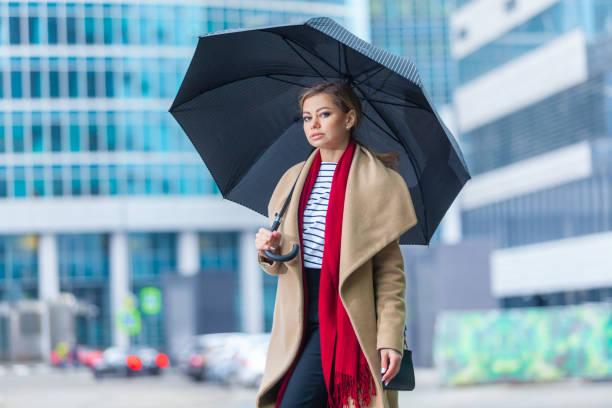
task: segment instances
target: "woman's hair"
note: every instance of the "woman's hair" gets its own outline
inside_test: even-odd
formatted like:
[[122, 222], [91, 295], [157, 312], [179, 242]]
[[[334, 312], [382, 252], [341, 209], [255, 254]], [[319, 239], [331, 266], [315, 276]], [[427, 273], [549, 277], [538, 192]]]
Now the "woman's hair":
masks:
[[[363, 117], [363, 113], [360, 101], [350, 84], [343, 82], [325, 81], [307, 88], [301, 93], [299, 102], [301, 111], [306, 99], [312, 96], [323, 93], [330, 95], [334, 104], [340, 108], [345, 114], [354, 109], [356, 116], [355, 124], [350, 128], [350, 137], [353, 138], [354, 131], [359, 125]], [[387, 167], [396, 170], [398, 169], [399, 156], [398, 152], [390, 152], [382, 154], [375, 153], [368, 147], [359, 142], [355, 139], [356, 142], [368, 150]]]

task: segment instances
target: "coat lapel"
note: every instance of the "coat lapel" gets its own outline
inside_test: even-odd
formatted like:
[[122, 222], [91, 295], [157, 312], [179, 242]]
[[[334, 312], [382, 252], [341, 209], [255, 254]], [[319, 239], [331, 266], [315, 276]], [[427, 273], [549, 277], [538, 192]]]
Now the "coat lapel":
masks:
[[347, 182], [347, 186], [343, 218], [340, 263], [340, 289], [352, 272], [383, 248], [417, 223], [416, 215], [408, 188], [400, 175], [396, 172], [387, 168], [367, 150], [359, 145], [355, 152]]

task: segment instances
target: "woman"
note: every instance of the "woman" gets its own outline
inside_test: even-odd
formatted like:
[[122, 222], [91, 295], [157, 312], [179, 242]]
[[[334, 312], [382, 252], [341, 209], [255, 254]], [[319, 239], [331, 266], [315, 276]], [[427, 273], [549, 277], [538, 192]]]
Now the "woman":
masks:
[[[383, 390], [382, 381], [389, 382], [397, 373], [401, 362], [405, 314], [405, 281], [399, 236], [417, 223], [409, 191], [402, 177], [393, 168], [395, 155], [375, 155], [351, 137], [362, 116], [359, 100], [349, 85], [331, 82], [325, 82], [306, 89], [300, 100], [304, 131], [308, 141], [315, 149], [308, 159], [292, 167], [281, 177], [270, 199], [268, 210], [271, 220], [296, 183], [280, 231], [258, 230], [255, 240], [259, 263], [267, 273], [279, 276], [272, 330], [265, 371], [257, 396], [256, 407], [398, 407], [397, 391]], [[299, 239], [302, 252], [292, 260], [282, 263], [269, 260], [263, 252], [287, 253]]]

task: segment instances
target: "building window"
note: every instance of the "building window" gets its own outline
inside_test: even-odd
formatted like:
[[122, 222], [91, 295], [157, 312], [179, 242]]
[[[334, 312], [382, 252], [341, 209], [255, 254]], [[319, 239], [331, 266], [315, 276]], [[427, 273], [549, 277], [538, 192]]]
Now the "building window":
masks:
[[26, 176], [25, 167], [21, 166], [17, 166], [13, 169], [14, 171], [14, 184], [13, 188], [15, 197], [25, 197], [27, 189], [26, 184]]
[[29, 43], [32, 44], [40, 44], [40, 28], [41, 24], [40, 22], [40, 18], [33, 16], [29, 16], [28, 19], [29, 39]]
[[7, 169], [5, 166], [0, 166], [0, 197], [4, 198], [8, 196], [7, 179], [8, 178]]
[[11, 94], [12, 98], [22, 98], [23, 95], [22, 90], [22, 72], [20, 71], [11, 71]]
[[57, 17], [52, 16], [54, 17], [48, 17], [47, 22], [47, 40], [49, 44], [57, 44], [58, 42], [58, 21]]
[[214, 232], [209, 233], [201, 233], [199, 241], [200, 243], [200, 267], [205, 273], [207, 269], [215, 270], [224, 269], [236, 273], [238, 266], [238, 237], [237, 233], [231, 232]]
[[132, 280], [137, 281], [153, 283], [164, 273], [173, 273], [176, 269], [176, 234], [172, 233], [138, 233], [129, 235], [129, 247], [132, 272]]
[[62, 172], [62, 167], [57, 165], [52, 167], [52, 192], [53, 196], [60, 196], [64, 195], [63, 180]]
[[35, 298], [38, 291], [38, 237], [35, 235], [11, 236], [0, 236], [0, 301], [5, 301], [9, 299], [18, 300], [22, 298]]
[[45, 195], [45, 174], [44, 167], [40, 166], [34, 166], [33, 171], [33, 196], [41, 197]]
[[22, 41], [21, 40], [20, 19], [21, 18], [13, 16], [9, 17], [9, 38], [10, 44], [18, 44]]
[[76, 323], [77, 343], [99, 347], [109, 345], [111, 340], [110, 336], [111, 330], [109, 277], [109, 260], [110, 256], [109, 245], [109, 234], [63, 234], [57, 236], [60, 288], [63, 291], [71, 292], [83, 306], [93, 306], [94, 314], [77, 316]]
[[40, 98], [41, 96], [41, 75], [40, 71], [36, 70], [30, 72], [30, 93], [31, 98]]

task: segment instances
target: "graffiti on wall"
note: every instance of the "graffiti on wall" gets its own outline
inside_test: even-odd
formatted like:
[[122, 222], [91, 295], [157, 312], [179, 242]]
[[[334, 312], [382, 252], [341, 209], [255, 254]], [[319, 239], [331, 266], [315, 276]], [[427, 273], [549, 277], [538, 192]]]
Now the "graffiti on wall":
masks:
[[479, 311], [466, 311], [444, 312], [437, 317], [434, 335], [434, 362], [443, 384], [458, 385], [504, 381], [526, 382], [531, 381], [547, 381], [570, 377], [579, 377], [593, 379], [612, 378], [612, 304], [600, 303], [571, 306], [507, 309]]

